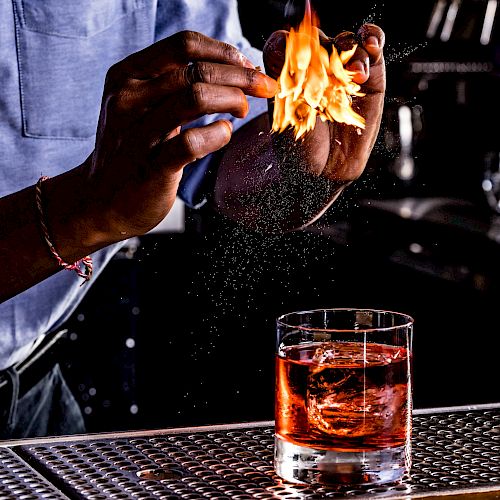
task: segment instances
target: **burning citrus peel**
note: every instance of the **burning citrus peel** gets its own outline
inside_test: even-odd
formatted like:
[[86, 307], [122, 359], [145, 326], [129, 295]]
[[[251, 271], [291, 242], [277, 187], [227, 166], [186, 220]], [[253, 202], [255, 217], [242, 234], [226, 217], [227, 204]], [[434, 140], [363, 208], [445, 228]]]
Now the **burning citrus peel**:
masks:
[[289, 127], [293, 128], [296, 141], [315, 127], [317, 116], [323, 121], [333, 121], [354, 126], [360, 129], [365, 129], [365, 119], [352, 109], [352, 96], [363, 96], [360, 85], [352, 81], [357, 72], [347, 70], [344, 66], [356, 52], [357, 44], [347, 51], [338, 52], [332, 43], [331, 55], [320, 43], [319, 30], [313, 23], [313, 15], [308, 5], [303, 21], [297, 30], [291, 28], [286, 40], [285, 61], [278, 82], [278, 91], [275, 97], [273, 117], [272, 131], [280, 133]]

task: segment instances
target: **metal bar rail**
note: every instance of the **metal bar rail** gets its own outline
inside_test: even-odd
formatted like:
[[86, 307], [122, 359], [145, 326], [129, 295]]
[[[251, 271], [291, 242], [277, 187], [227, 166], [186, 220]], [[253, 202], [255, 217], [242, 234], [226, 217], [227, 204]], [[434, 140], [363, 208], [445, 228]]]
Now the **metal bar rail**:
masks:
[[411, 473], [401, 484], [374, 487], [348, 488], [285, 484], [273, 472], [273, 422], [263, 422], [161, 430], [112, 433], [0, 442], [0, 499], [150, 499], [263, 499], [376, 498], [406, 499], [439, 496], [486, 495], [495, 498], [500, 490], [500, 404], [414, 410], [413, 416], [413, 463]]

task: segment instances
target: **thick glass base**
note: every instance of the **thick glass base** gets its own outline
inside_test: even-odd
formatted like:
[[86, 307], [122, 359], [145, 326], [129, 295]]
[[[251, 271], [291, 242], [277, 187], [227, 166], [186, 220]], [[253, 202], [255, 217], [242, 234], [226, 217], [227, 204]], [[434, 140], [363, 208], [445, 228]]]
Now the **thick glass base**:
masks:
[[334, 485], [374, 485], [388, 483], [399, 482], [408, 471], [409, 465], [408, 461], [409, 451], [405, 446], [377, 451], [363, 452], [343, 452], [319, 450], [299, 446], [283, 440], [280, 436], [275, 436], [275, 471], [281, 478], [294, 483], [314, 483]]

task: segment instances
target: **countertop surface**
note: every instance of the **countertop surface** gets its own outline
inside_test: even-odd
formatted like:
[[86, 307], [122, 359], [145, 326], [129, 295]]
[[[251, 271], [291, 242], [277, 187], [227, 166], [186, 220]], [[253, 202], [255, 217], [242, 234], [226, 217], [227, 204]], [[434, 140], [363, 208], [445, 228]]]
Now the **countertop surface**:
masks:
[[413, 416], [412, 473], [399, 484], [351, 488], [316, 485], [294, 485], [283, 482], [273, 472], [274, 437], [273, 422], [256, 422], [189, 428], [167, 429], [72, 436], [0, 442], [0, 498], [99, 499], [114, 498], [183, 499], [209, 498], [240, 499], [263, 498], [285, 499], [350, 498], [421, 498], [441, 496], [452, 498], [500, 498], [500, 404], [492, 404], [415, 410]]

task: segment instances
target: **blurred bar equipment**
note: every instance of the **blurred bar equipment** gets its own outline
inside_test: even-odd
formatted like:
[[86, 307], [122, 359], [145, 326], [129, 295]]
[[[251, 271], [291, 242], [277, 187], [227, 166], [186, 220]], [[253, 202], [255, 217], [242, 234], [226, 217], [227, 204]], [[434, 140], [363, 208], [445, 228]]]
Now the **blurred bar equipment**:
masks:
[[498, 260], [500, 237], [500, 69], [500, 11], [497, 0], [437, 0], [428, 4], [427, 24], [421, 22], [419, 38], [410, 42], [416, 49], [408, 56], [395, 56], [388, 51], [388, 88], [383, 127], [379, 139], [382, 145], [372, 156], [377, 176], [371, 192], [361, 200], [356, 222], [353, 226], [353, 238], [360, 243], [370, 239], [380, 258], [399, 269], [403, 268], [429, 279], [436, 278], [452, 287], [464, 286], [466, 290], [494, 295], [500, 284], [500, 264]]
[[479, 207], [492, 206], [491, 193], [495, 191], [494, 182], [498, 182], [492, 174], [492, 157], [498, 157], [500, 134], [498, 118], [500, 100], [498, 96], [500, 53], [498, 42], [498, 0], [436, 0], [429, 17], [424, 46], [388, 73], [398, 92], [387, 111], [388, 116], [385, 140], [388, 150], [398, 150], [390, 170], [408, 195], [421, 197], [440, 196], [470, 201]]

